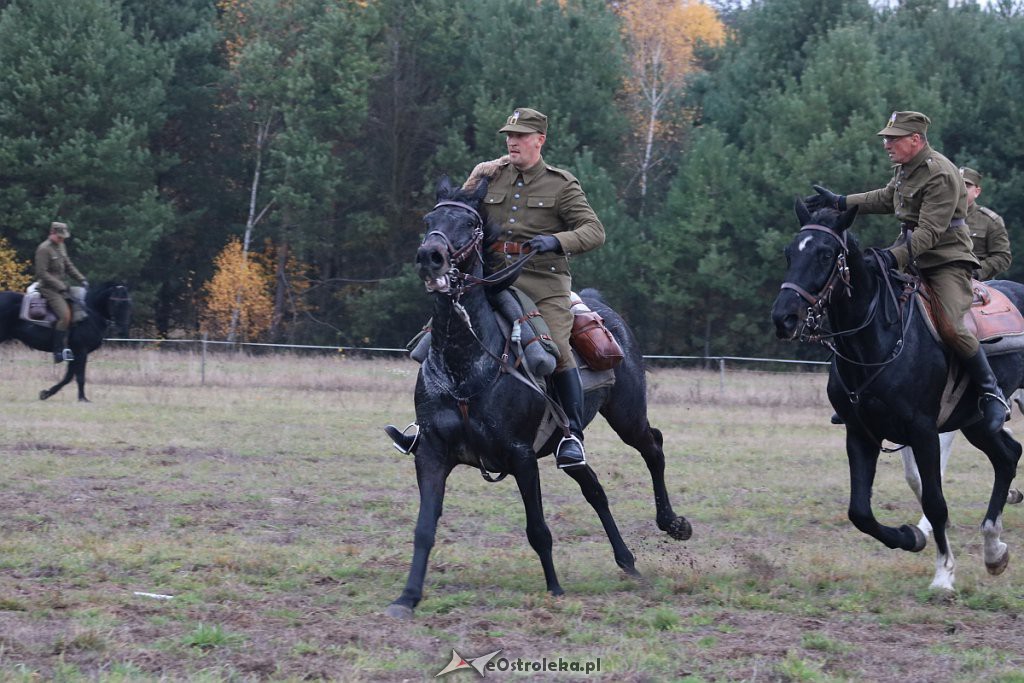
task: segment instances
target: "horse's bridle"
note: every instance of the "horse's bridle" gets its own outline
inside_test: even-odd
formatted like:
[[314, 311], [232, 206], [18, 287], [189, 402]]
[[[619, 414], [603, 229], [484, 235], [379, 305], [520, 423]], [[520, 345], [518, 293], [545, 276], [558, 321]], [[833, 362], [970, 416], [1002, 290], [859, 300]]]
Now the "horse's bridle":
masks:
[[845, 231], [841, 235], [828, 226], [817, 224], [810, 224], [802, 226], [800, 232], [809, 231], [823, 232], [837, 241], [840, 247], [840, 251], [833, 266], [832, 272], [822, 288], [815, 296], [796, 283], [787, 281], [782, 284], [780, 290], [793, 290], [809, 304], [800, 335], [801, 341], [816, 341], [814, 333], [821, 329], [824, 313], [831, 301], [832, 294], [840, 283], [847, 297], [853, 293], [850, 281], [850, 272], [847, 262], [848, 248]]
[[461, 247], [456, 248], [446, 234], [438, 230], [432, 230], [426, 234], [421, 244], [425, 244], [430, 237], [437, 237], [443, 242], [447, 251], [447, 256], [450, 267], [448, 271], [427, 285], [428, 290], [443, 293], [454, 293], [454, 298], [458, 299], [467, 288], [467, 281], [471, 279], [469, 275], [460, 271], [459, 267], [473, 255], [482, 261], [483, 226], [484, 222], [478, 210], [466, 203], [450, 200], [443, 200], [436, 203], [433, 210], [443, 206], [452, 206], [460, 208], [470, 213], [474, 221], [471, 240]]

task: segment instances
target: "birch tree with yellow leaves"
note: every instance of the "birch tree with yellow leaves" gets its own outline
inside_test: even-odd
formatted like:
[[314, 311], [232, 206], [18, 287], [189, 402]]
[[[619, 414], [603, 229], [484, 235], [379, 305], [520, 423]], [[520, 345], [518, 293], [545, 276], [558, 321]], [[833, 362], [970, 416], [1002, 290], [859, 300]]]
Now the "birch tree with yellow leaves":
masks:
[[686, 113], [680, 106], [673, 109], [670, 105], [678, 100], [684, 91], [688, 78], [696, 69], [694, 51], [699, 42], [717, 46], [725, 40], [726, 30], [713, 8], [695, 0], [628, 0], [619, 7], [627, 47], [628, 75], [624, 87], [638, 145], [636, 176], [642, 207], [647, 197], [651, 173], [660, 163], [666, 150], [659, 152], [659, 144], [664, 146], [678, 139], [680, 130], [686, 122]]
[[29, 262], [20, 262], [15, 251], [4, 237], [0, 237], [0, 290], [7, 290], [18, 291], [23, 290], [31, 281], [29, 274]]
[[211, 336], [226, 338], [230, 341], [258, 339], [270, 329], [273, 317], [273, 271], [256, 252], [246, 253], [239, 238], [232, 238], [214, 260], [215, 272], [211, 279], [204, 287], [203, 309], [200, 317], [202, 330]]

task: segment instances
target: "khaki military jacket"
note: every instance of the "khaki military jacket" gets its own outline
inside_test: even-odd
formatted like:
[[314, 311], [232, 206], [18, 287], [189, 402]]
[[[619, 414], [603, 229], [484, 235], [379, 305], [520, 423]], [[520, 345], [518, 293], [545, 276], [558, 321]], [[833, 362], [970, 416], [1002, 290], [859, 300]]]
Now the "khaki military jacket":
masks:
[[69, 275], [80, 283], [86, 280], [69, 259], [64, 243], [58, 244], [49, 239], [47, 239], [37, 247], [34, 259], [35, 278], [40, 282], [40, 288], [61, 293], [67, 291], [66, 277]]
[[[893, 177], [885, 187], [869, 192], [847, 195], [846, 202], [849, 209], [857, 205], [862, 213], [892, 213], [902, 222], [909, 222], [917, 224], [910, 241], [915, 264], [923, 270], [956, 262], [963, 262], [973, 269], [980, 265], [972, 252], [972, 246], [965, 219], [967, 211], [966, 188], [957, 168], [944, 156], [927, 145], [907, 163], [894, 165]], [[900, 240], [890, 248], [902, 269], [906, 268], [910, 259], [907, 246]]]
[[1003, 219], [992, 210], [974, 203], [969, 207], [966, 218], [973, 245], [973, 252], [982, 265], [975, 276], [980, 280], [994, 279], [1009, 268], [1011, 261], [1011, 249], [1008, 234]]
[[[567, 294], [571, 286], [569, 257], [600, 247], [606, 239], [603, 225], [589, 204], [578, 180], [568, 171], [546, 164], [542, 158], [535, 166], [522, 172], [510, 164], [503, 165], [497, 175], [490, 179], [482, 210], [486, 220], [499, 228], [499, 244], [506, 242], [522, 244], [539, 235], [552, 235], [558, 239], [563, 253], [542, 253], [532, 257], [515, 283], [536, 300], [555, 294]], [[503, 267], [518, 258], [518, 254], [490, 252], [487, 259], [492, 268]]]

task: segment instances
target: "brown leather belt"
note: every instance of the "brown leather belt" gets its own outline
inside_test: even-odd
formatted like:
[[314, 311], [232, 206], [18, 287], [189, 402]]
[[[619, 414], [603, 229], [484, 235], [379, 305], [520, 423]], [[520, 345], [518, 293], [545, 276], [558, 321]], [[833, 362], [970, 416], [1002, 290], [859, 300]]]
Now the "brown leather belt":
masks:
[[504, 242], [500, 241], [492, 244], [491, 250], [497, 253], [516, 255], [530, 253], [531, 250], [527, 243], [512, 242], [506, 241]]

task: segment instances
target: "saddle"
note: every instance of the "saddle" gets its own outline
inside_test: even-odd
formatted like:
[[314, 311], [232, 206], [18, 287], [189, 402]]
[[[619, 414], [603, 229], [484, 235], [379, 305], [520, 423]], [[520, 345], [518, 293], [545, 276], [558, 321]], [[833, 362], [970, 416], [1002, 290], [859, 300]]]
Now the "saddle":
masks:
[[[39, 291], [39, 282], [34, 282], [26, 289], [19, 312], [19, 318], [28, 322], [44, 327], [52, 328], [57, 321], [57, 317], [49, 306], [46, 300]], [[69, 288], [72, 316], [72, 324], [76, 324], [86, 319], [88, 315], [85, 303], [86, 288], [77, 286]]]
[[[964, 326], [977, 337], [988, 357], [1024, 350], [1024, 317], [1012, 302], [1000, 291], [976, 280], [972, 280], [973, 297], [971, 307], [964, 316]], [[940, 410], [937, 423], [941, 430], [970, 384], [961, 364], [954, 360], [948, 364], [947, 378], [940, 401]], [[916, 298], [928, 328], [935, 340], [944, 343], [944, 337], [953, 335], [952, 326], [939, 306], [926, 282], [921, 281], [922, 296]]]
[[[1024, 346], [1024, 317], [1008, 297], [1000, 291], [976, 280], [972, 280], [973, 299], [970, 309], [965, 313], [963, 321], [966, 328], [983, 344], [987, 355], [997, 355], [1021, 350]], [[929, 329], [935, 339], [940, 342], [952, 334], [952, 326], [946, 318], [942, 309], [935, 301], [931, 289], [923, 280], [920, 285], [924, 296], [918, 298], [918, 302], [928, 324]]]

